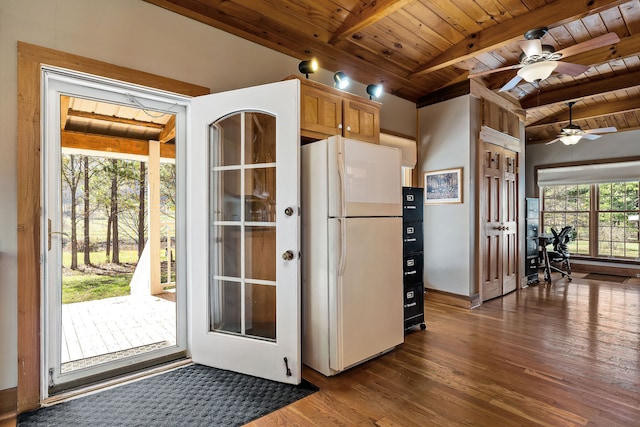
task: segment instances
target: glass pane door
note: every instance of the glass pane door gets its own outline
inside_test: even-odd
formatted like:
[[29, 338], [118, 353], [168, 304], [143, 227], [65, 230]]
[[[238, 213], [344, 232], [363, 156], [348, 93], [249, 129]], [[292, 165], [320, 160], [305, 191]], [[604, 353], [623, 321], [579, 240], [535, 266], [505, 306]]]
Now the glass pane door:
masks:
[[241, 112], [226, 117], [211, 125], [210, 176], [210, 243], [211, 247], [209, 264], [213, 274], [210, 283], [210, 331], [222, 332], [271, 340], [276, 340], [276, 233], [275, 212], [276, 198], [275, 175], [276, 170], [275, 131], [275, 116], [258, 112]]
[[297, 384], [301, 379], [300, 316], [299, 159], [300, 148], [299, 105], [300, 82], [296, 79], [196, 98], [192, 100], [191, 140], [188, 148], [187, 206], [188, 249], [187, 260], [189, 296], [189, 351], [194, 362], [283, 382]]

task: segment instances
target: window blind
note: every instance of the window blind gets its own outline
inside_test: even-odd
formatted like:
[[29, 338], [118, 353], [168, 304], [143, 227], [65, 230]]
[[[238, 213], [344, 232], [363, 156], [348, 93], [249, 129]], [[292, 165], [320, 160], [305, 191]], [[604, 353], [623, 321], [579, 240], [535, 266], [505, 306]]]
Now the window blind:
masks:
[[640, 161], [633, 161], [629, 162], [625, 162], [607, 163], [575, 166], [551, 168], [542, 168], [538, 169], [538, 186], [569, 185], [600, 183], [612, 182], [635, 181], [640, 180]]

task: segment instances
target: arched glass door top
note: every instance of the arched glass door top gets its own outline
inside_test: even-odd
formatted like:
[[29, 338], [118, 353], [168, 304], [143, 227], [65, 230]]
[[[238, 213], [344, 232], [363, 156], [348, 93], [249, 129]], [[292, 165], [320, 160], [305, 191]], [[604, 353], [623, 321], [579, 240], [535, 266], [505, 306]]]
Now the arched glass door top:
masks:
[[276, 196], [276, 116], [260, 112], [243, 111], [226, 116], [210, 125], [209, 140], [209, 198], [210, 202], [209, 253], [209, 331], [233, 334], [268, 340], [276, 340]]

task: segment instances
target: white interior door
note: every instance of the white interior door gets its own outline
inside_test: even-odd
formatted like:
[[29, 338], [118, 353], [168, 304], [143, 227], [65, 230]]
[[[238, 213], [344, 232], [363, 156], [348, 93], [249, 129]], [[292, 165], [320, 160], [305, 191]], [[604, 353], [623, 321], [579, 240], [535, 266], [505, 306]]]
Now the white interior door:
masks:
[[299, 221], [299, 80], [291, 80], [272, 84], [194, 98], [191, 111], [191, 142], [188, 147], [187, 205], [189, 317], [189, 349], [194, 362], [283, 382], [297, 384], [301, 381]]

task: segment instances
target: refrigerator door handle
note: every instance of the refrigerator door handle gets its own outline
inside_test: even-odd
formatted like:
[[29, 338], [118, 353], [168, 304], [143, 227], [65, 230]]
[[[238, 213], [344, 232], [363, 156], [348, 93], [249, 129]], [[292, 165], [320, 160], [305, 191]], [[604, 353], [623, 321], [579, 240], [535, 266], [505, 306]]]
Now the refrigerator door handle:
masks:
[[345, 178], [344, 176], [345, 172], [344, 147], [344, 140], [341, 138], [339, 138], [338, 147], [337, 157], [338, 169], [338, 175], [339, 181], [338, 185], [339, 189], [339, 195], [338, 193], [340, 210], [338, 216], [345, 216], [346, 214], [345, 182]]
[[338, 219], [340, 226], [339, 236], [340, 242], [340, 256], [338, 266], [338, 270], [337, 275], [340, 276], [344, 273], [344, 271], [346, 264], [347, 239], [346, 226], [346, 219], [341, 218]]

